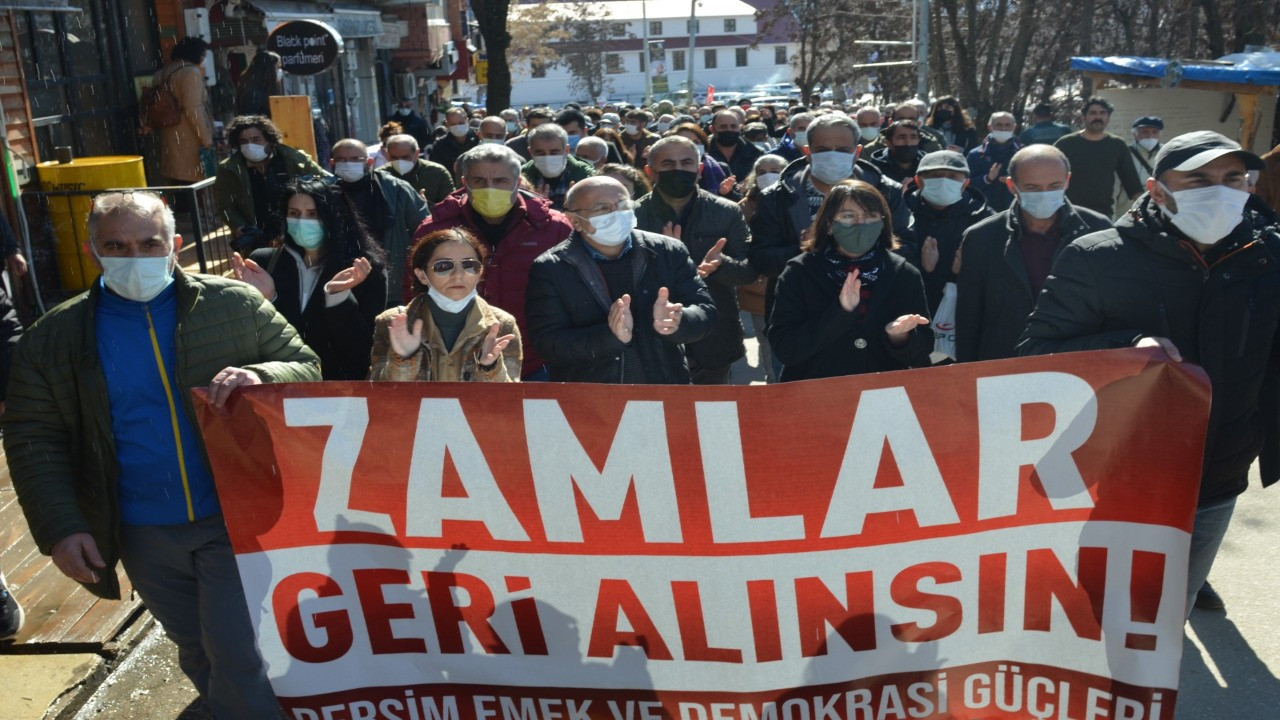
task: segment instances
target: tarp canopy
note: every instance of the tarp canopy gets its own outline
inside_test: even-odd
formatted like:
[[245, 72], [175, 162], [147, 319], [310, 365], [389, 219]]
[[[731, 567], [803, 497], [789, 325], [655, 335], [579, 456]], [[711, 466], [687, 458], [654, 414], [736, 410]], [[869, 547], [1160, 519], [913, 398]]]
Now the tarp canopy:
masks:
[[1079, 71], [1161, 79], [1169, 86], [1176, 86], [1185, 80], [1198, 82], [1264, 86], [1280, 86], [1280, 53], [1248, 53], [1227, 56], [1217, 61], [1185, 61], [1163, 58], [1154, 58], [1130, 56], [1071, 57], [1071, 69]]

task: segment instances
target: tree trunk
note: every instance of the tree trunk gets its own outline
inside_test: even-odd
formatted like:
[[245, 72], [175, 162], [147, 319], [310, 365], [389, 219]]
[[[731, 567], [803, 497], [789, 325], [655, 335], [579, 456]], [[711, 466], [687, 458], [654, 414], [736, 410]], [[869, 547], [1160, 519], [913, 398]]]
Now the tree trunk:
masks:
[[486, 98], [486, 107], [495, 113], [510, 106], [510, 99], [512, 86], [510, 68], [508, 63], [507, 52], [512, 39], [507, 30], [507, 19], [509, 7], [509, 0], [471, 0], [471, 5], [486, 47], [489, 65]]
[[[1080, 46], [1080, 55], [1085, 56], [1091, 56], [1093, 52], [1094, 32], [1094, 18], [1096, 14], [1096, 0], [1083, 0], [1080, 5], [1081, 9], [1080, 16], [1080, 29], [1081, 33]], [[1082, 99], [1087, 99], [1093, 95], [1094, 91], [1093, 80], [1085, 77], [1082, 81]]]
[[1212, 58], [1218, 58], [1225, 54], [1225, 38], [1220, 11], [1216, 0], [1199, 0], [1200, 5], [1205, 11], [1205, 28], [1209, 42], [1209, 51]]

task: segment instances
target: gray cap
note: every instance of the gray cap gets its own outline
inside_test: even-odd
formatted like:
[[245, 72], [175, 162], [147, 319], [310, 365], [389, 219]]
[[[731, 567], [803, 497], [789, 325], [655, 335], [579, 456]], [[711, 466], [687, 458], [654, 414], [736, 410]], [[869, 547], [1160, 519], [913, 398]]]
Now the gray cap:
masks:
[[615, 113], [604, 113], [600, 121], [600, 125], [615, 127], [619, 125], [621, 121], [619, 114]]
[[1154, 174], [1157, 178], [1170, 170], [1185, 172], [1197, 169], [1210, 162], [1226, 155], [1238, 155], [1243, 161], [1247, 170], [1265, 170], [1265, 164], [1257, 155], [1242, 149], [1239, 144], [1218, 133], [1210, 131], [1197, 131], [1178, 136], [1169, 140], [1161, 149], [1155, 158]]
[[957, 152], [949, 150], [942, 150], [929, 153], [922, 157], [917, 168], [917, 173], [933, 170], [944, 170], [961, 171], [968, 173], [969, 169], [964, 156]]

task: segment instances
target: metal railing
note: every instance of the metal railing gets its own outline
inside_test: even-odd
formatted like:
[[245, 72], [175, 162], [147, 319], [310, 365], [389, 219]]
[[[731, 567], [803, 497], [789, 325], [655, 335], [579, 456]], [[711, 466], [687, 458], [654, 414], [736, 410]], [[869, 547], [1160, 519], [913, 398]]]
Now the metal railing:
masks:
[[[69, 203], [58, 199], [79, 197], [88, 200], [104, 192], [150, 192], [159, 194], [174, 212], [177, 232], [184, 239], [179, 254], [179, 262], [185, 270], [203, 273], [225, 275], [230, 271], [232, 229], [226, 225], [214, 202], [213, 177], [190, 185], [112, 188], [99, 190], [62, 190], [56, 191], [26, 190], [20, 196], [31, 222], [29, 226], [33, 269], [41, 271], [41, 294], [48, 300], [58, 300], [67, 297], [57, 272], [51, 270], [56, 264], [57, 249], [60, 242], [87, 243], [87, 236], [72, 238], [60, 238], [53, 218], [67, 213]], [[77, 228], [83, 228], [87, 218], [75, 218]]]

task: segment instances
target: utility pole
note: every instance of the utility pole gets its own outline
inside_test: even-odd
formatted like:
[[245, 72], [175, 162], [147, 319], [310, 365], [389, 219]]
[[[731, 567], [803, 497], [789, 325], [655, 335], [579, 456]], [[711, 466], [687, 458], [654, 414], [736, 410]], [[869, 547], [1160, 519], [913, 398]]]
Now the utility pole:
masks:
[[642, 0], [641, 4], [642, 8], [642, 29], [643, 45], [641, 70], [644, 74], [645, 82], [644, 105], [649, 106], [653, 101], [651, 60], [649, 46], [649, 27], [647, 17], [647, 0]]
[[686, 59], [688, 75], [687, 81], [689, 96], [689, 104], [695, 104], [694, 75], [694, 63], [695, 59], [694, 52], [697, 30], [697, 23], [696, 14], [697, 0], [691, 0], [691, 7], [689, 19], [689, 42]]
[[917, 45], [916, 50], [918, 67], [917, 86], [917, 97], [924, 102], [928, 103], [929, 27], [929, 0], [915, 0], [919, 14], [917, 28]]

